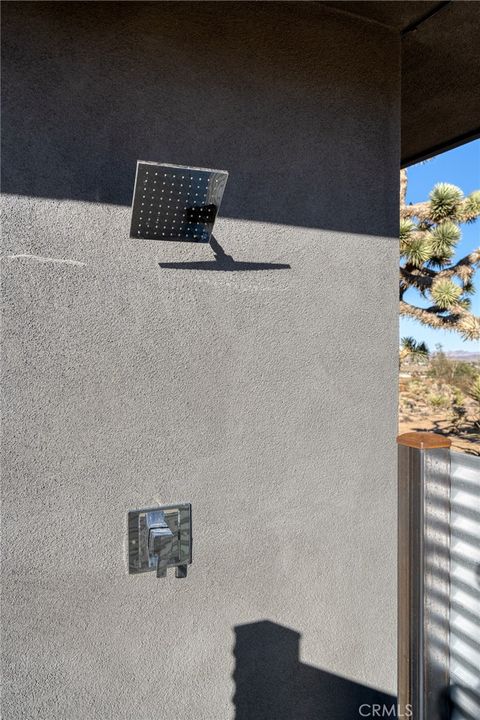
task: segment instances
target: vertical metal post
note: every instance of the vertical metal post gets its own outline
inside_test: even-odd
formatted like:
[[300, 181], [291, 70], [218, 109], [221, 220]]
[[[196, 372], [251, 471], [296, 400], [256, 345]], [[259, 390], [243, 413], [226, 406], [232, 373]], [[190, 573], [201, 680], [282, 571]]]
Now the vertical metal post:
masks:
[[449, 526], [450, 512], [450, 440], [431, 433], [407, 433], [398, 437], [399, 449], [398, 505], [398, 717], [416, 720], [443, 720], [449, 681], [449, 556], [450, 534]]

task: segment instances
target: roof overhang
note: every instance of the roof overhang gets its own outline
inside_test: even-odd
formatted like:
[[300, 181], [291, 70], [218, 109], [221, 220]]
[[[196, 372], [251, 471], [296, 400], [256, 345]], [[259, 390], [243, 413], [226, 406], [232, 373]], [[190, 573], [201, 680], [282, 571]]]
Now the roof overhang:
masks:
[[401, 163], [406, 166], [427, 158], [480, 136], [480, 3], [467, 0], [456, 0], [448, 2], [403, 1], [393, 2], [361, 0], [326, 2], [337, 10], [355, 15], [366, 21], [383, 24], [400, 33], [402, 44], [402, 72]]

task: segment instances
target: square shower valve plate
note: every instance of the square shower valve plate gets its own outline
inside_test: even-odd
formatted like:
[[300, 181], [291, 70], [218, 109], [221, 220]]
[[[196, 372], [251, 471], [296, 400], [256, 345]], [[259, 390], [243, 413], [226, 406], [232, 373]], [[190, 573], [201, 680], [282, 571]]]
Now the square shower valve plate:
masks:
[[128, 515], [128, 538], [129, 574], [136, 574], [156, 570], [157, 564], [157, 558], [149, 552], [149, 531], [156, 525], [156, 521], [159, 515], [163, 517], [173, 535], [170, 555], [167, 566], [176, 567], [190, 564], [192, 560], [191, 503], [183, 503], [176, 505], [168, 505], [145, 509], [130, 511]]

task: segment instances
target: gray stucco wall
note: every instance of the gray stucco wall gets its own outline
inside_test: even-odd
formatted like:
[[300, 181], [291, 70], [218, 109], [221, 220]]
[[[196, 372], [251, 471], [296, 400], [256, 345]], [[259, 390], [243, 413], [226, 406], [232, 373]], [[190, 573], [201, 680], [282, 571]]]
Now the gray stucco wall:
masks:
[[[248, 719], [352, 720], [360, 702], [376, 697], [366, 686], [391, 693], [395, 686], [395, 577], [397, 309], [397, 193], [399, 150], [399, 46], [392, 32], [321, 7], [271, 3], [6, 3], [3, 12], [4, 349], [3, 644], [5, 688], [3, 718]], [[214, 260], [210, 247], [129, 240], [129, 204], [137, 158], [228, 169], [231, 173], [215, 238], [235, 261], [288, 264], [289, 269], [215, 271], [165, 268], [159, 264]], [[185, 581], [126, 574], [126, 514], [129, 509], [178, 500], [193, 502], [194, 562]]]

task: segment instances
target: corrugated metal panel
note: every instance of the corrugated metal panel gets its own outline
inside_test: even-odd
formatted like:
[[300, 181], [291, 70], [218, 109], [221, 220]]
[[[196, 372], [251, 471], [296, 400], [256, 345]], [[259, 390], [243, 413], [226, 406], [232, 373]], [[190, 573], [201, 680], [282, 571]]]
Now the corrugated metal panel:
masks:
[[422, 449], [401, 443], [399, 449], [398, 564], [398, 718], [404, 718], [410, 715], [416, 720], [439, 720], [439, 711], [444, 705], [449, 682], [449, 586], [450, 496], [450, 450], [446, 447]]
[[451, 695], [454, 706], [452, 720], [478, 720], [480, 716], [480, 457], [451, 452], [451, 566], [450, 589], [450, 655]]

